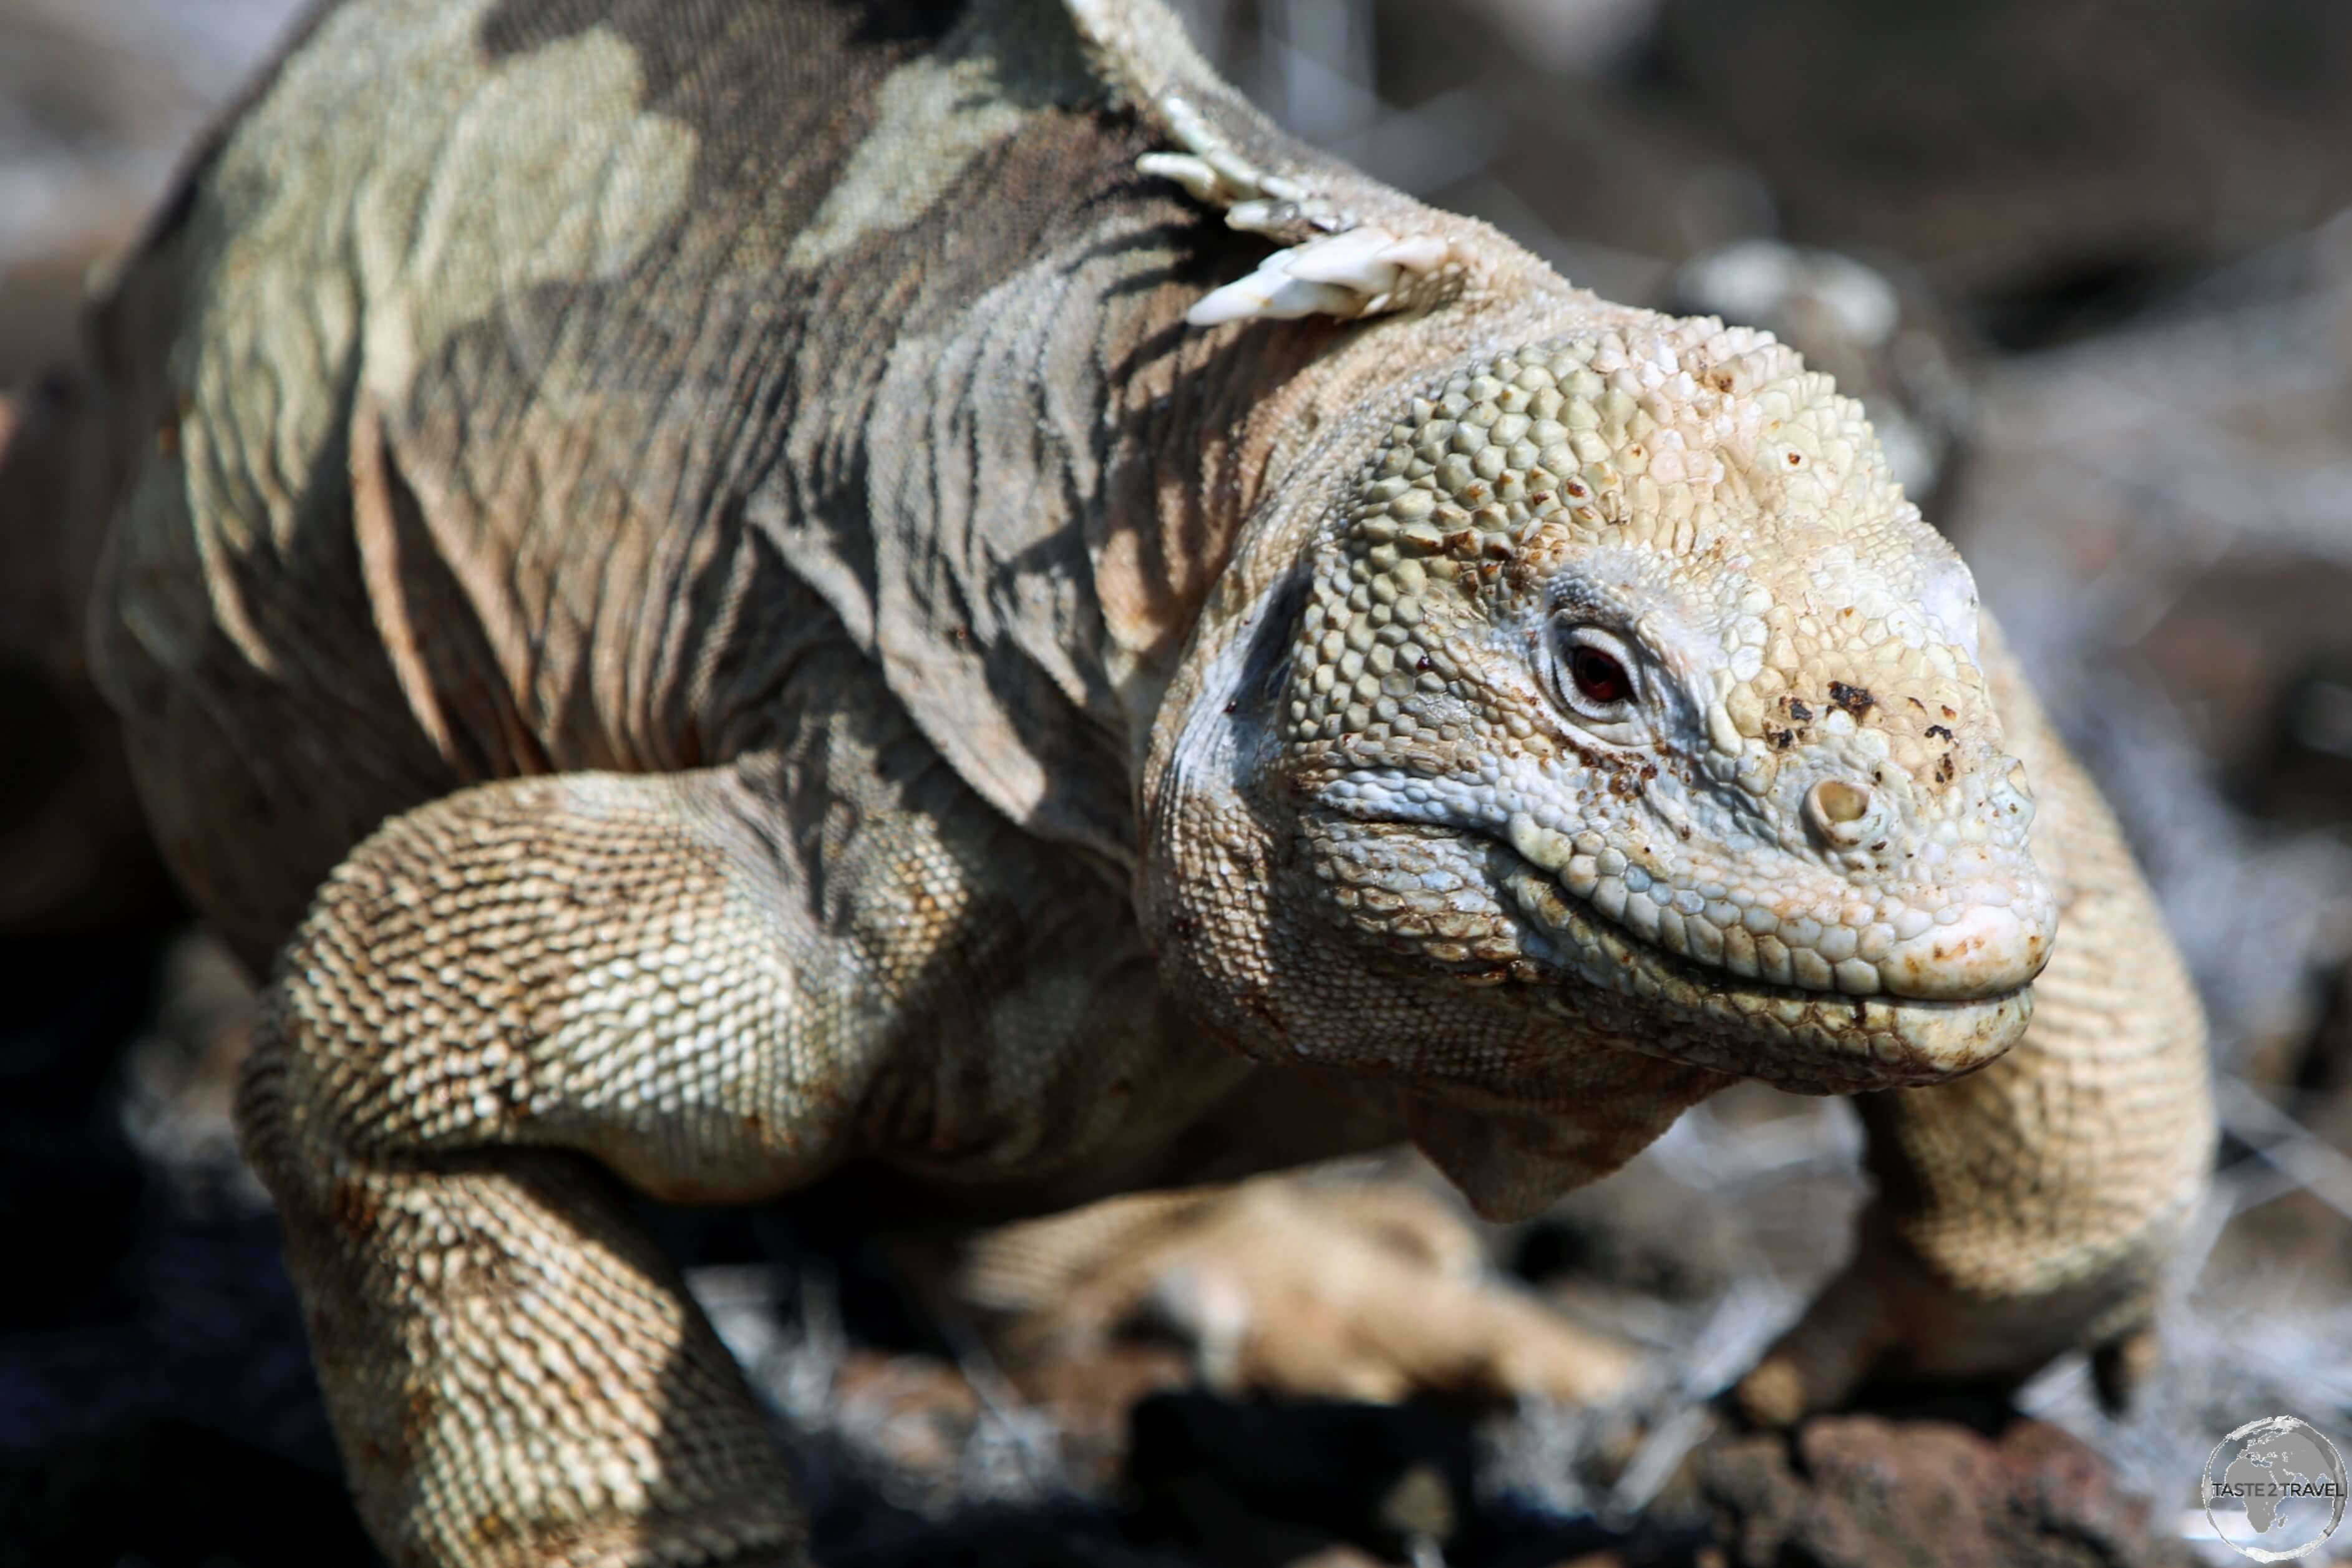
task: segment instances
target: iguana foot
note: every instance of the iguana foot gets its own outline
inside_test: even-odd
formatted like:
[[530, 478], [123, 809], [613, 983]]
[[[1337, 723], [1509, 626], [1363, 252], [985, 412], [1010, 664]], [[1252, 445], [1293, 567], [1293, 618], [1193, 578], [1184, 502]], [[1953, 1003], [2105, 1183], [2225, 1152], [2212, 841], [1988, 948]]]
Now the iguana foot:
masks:
[[1186, 321], [1202, 328], [1252, 319], [1293, 319], [1315, 314], [1349, 319], [1394, 308], [1412, 279], [1439, 271], [1453, 256], [1452, 243], [1439, 235], [1400, 235], [1375, 225], [1354, 227], [1272, 254], [1251, 274], [1204, 296], [1187, 311]]
[[1315, 1176], [1276, 1176], [1212, 1192], [1118, 1198], [1074, 1214], [992, 1231], [969, 1251], [961, 1285], [974, 1303], [1013, 1313], [1005, 1336], [1016, 1354], [1070, 1350], [1139, 1326], [1174, 1333], [1189, 1349], [1201, 1379], [1218, 1391], [1389, 1402], [1421, 1394], [1496, 1404], [1532, 1396], [1576, 1405], [1604, 1401], [1628, 1385], [1639, 1366], [1631, 1346], [1582, 1328], [1486, 1269], [1479, 1237], [1451, 1206], [1410, 1182], [1352, 1183]]
[[2134, 1259], [2042, 1291], [1973, 1292], [1943, 1277], [1876, 1216], [1864, 1219], [1860, 1249], [1733, 1389], [1730, 1402], [1751, 1425], [1785, 1427], [1812, 1414], [1847, 1405], [1865, 1387], [1941, 1382], [2005, 1385], [2021, 1383], [2058, 1354], [2074, 1348], [2089, 1351], [2100, 1401], [2112, 1412], [2122, 1409], [2152, 1374], [2159, 1355], [2153, 1318], [2155, 1281]]
[[1171, 92], [1157, 99], [1155, 107], [1181, 151], [1144, 154], [1136, 162], [1139, 172], [1174, 180], [1197, 200], [1226, 211], [1230, 226], [1250, 232], [1268, 232], [1278, 223], [1306, 222], [1330, 233], [1348, 226], [1346, 217], [1299, 183], [1262, 169], [1235, 151], [1182, 96]]
[[[1318, 315], [1348, 319], [1401, 308], [1415, 283], [1458, 259], [1454, 239], [1442, 234], [1407, 234], [1370, 222], [1301, 181], [1263, 166], [1244, 154], [1182, 90], [1166, 83], [1148, 90], [1153, 117], [1178, 150], [1147, 153], [1136, 160], [1138, 172], [1178, 183], [1194, 199], [1223, 213], [1229, 228], [1295, 240], [1303, 233], [1315, 236], [1272, 253], [1250, 275], [1211, 292], [1191, 308], [1185, 319], [1195, 328], [1255, 319], [1286, 319]], [[1098, 47], [1117, 51], [1118, 17], [1097, 0], [1076, 0], [1072, 16]]]
[[1441, 234], [1402, 234], [1360, 220], [1291, 182], [1265, 172], [1234, 154], [1180, 98], [1161, 104], [1172, 126], [1197, 126], [1185, 152], [1144, 154], [1136, 163], [1139, 172], [1174, 180], [1198, 200], [1223, 210], [1228, 226], [1246, 232], [1280, 235], [1305, 228], [1320, 232], [1315, 238], [1273, 252], [1246, 277], [1213, 290], [1190, 308], [1185, 320], [1197, 329], [1256, 319], [1286, 319], [1321, 315], [1345, 319], [1385, 312], [1403, 306], [1414, 282], [1433, 276], [1457, 258], [1454, 240]]

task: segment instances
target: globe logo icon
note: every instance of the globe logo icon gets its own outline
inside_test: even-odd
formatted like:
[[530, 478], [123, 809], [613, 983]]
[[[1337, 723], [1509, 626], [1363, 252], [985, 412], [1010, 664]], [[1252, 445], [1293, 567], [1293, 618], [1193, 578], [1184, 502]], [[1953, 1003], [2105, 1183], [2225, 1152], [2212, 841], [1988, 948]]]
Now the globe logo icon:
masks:
[[2282, 1416], [2250, 1422], [2229, 1434], [2214, 1449], [2204, 1471], [2202, 1493], [2207, 1517], [2222, 1542], [2251, 1560], [2266, 1563], [2294, 1560], [2316, 1551], [2342, 1524], [2347, 1506], [2347, 1479], [2345, 1460], [2328, 1439], [2307, 1424], [2293, 1416]]

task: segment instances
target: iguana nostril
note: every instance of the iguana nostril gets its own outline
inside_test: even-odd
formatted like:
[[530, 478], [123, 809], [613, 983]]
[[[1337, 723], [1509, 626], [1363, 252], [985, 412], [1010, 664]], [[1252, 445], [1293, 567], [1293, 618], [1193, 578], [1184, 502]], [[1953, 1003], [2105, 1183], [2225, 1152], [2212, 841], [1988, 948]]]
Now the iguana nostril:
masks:
[[1870, 810], [1872, 796], [1867, 789], [1843, 779], [1828, 779], [1816, 783], [1805, 797], [1805, 814], [1810, 827], [1826, 842], [1846, 848], [1859, 841], [1865, 831], [1860, 824]]

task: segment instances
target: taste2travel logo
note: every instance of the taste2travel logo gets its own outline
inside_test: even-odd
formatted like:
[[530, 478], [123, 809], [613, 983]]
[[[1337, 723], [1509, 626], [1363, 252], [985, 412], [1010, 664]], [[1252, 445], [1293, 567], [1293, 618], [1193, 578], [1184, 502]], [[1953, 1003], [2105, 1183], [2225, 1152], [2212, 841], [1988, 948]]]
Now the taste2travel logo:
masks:
[[2266, 1563], [2300, 1559], [2318, 1550], [2342, 1524], [2347, 1506], [2347, 1468], [2335, 1445], [2315, 1428], [2292, 1416], [2281, 1416], [2253, 1421], [2230, 1433], [2214, 1449], [2204, 1470], [2202, 1495], [2207, 1518], [2221, 1541], [2251, 1560]]

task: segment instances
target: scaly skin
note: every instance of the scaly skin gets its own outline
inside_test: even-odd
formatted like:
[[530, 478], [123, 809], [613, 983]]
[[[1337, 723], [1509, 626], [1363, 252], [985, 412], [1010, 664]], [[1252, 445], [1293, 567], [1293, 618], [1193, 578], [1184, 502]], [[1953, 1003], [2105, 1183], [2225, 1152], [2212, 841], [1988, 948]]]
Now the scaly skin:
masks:
[[988, 0], [953, 15], [716, 0], [348, 0], [327, 8], [195, 171], [97, 317], [120, 487], [92, 639], [161, 841], [194, 895], [273, 980], [239, 1108], [247, 1151], [277, 1198], [331, 1408], [365, 1518], [394, 1562], [446, 1565], [802, 1561], [788, 1477], [743, 1384], [613, 1188], [680, 1200], [757, 1200], [822, 1183], [839, 1198], [1002, 1217], [1413, 1138], [1487, 1214], [1521, 1214], [1615, 1166], [1732, 1075], [1864, 1093], [1883, 1191], [1853, 1270], [1746, 1387], [1763, 1416], [1831, 1402], [1875, 1367], [2025, 1372], [2067, 1343], [2137, 1343], [2152, 1269], [2201, 1183], [2209, 1131], [2196, 1007], [2116, 834], [1978, 619], [1967, 572], [1898, 494], [1856, 410], [1768, 339], [1600, 302], [1483, 226], [1420, 206], [1274, 133], [1144, 5]]

